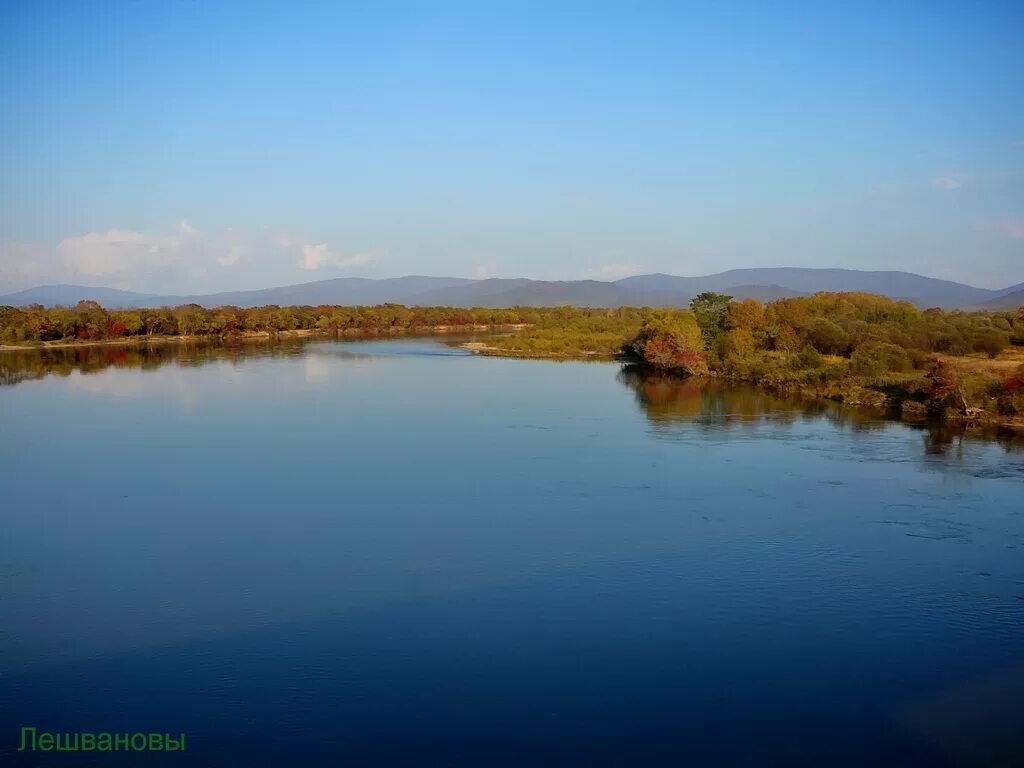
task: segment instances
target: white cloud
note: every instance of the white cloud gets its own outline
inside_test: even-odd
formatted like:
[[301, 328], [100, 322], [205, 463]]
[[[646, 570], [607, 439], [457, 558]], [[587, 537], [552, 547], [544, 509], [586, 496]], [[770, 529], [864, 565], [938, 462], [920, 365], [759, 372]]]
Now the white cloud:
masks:
[[313, 245], [307, 244], [302, 247], [303, 259], [297, 264], [302, 268], [308, 270], [315, 270], [327, 266], [330, 256], [327, 250], [327, 242], [319, 245]]
[[1011, 145], [1015, 146], [1024, 147], [1024, 138], [1014, 140]]
[[498, 269], [496, 264], [492, 263], [476, 265], [472, 271], [472, 278], [475, 279], [481, 280], [494, 278], [498, 276]]
[[373, 252], [361, 252], [348, 255], [332, 252], [326, 243], [301, 245], [306, 240], [264, 227], [253, 231], [226, 229], [209, 232], [200, 231], [183, 218], [166, 232], [144, 232], [119, 227], [66, 237], [56, 244], [0, 242], [0, 294], [46, 283], [71, 283], [119, 288], [159, 294], [190, 294], [264, 287], [296, 281], [302, 270], [336, 269], [349, 271], [376, 263], [377, 257]]
[[302, 246], [303, 258], [296, 263], [303, 270], [318, 270], [324, 268], [349, 269], [369, 265], [375, 261], [375, 255], [368, 253], [359, 253], [347, 256], [331, 252], [328, 248], [328, 244], [324, 242], [319, 244], [306, 244]]
[[172, 260], [180, 244], [179, 236], [149, 235], [127, 230], [111, 229], [102, 233], [93, 232], [78, 236], [65, 238], [56, 247], [56, 253], [60, 264], [75, 276], [97, 277], [113, 275], [144, 265], [151, 266], [162, 266]]
[[586, 277], [594, 279], [611, 280], [619, 279], [635, 275], [642, 274], [646, 271], [644, 267], [638, 264], [626, 263], [614, 263], [600, 266], [586, 273]]
[[149, 292], [184, 293], [211, 290], [218, 274], [247, 260], [252, 242], [240, 234], [223, 231], [209, 235], [200, 232], [183, 219], [171, 231], [154, 233], [115, 228], [66, 237], [55, 245], [20, 243], [0, 243], [0, 293], [46, 283], [76, 283], [107, 286]]
[[952, 176], [943, 176], [931, 179], [931, 184], [939, 189], [948, 190], [953, 190], [958, 189], [962, 186], [962, 182]]
[[239, 245], [232, 245], [229, 249], [227, 253], [221, 256], [216, 259], [217, 263], [225, 267], [230, 267], [235, 265], [241, 260], [245, 253], [245, 249]]

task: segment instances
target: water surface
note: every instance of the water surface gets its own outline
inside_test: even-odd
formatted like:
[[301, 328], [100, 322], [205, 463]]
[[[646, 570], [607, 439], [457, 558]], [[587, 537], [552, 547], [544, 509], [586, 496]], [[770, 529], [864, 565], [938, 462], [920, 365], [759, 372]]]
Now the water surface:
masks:
[[[479, 358], [435, 339], [363, 342], [312, 341], [235, 347], [86, 348], [0, 355], [0, 392], [0, 754], [5, 764], [68, 756], [13, 753], [22, 724], [57, 731], [164, 731], [189, 733], [189, 753], [159, 760], [190, 765], [595, 765], [885, 765], [1011, 764], [1022, 755], [1020, 705], [1024, 697], [1024, 454], [1013, 436], [918, 428], [746, 390], [631, 376], [615, 365]], [[110, 757], [78, 754], [74, 764], [106, 764]]]

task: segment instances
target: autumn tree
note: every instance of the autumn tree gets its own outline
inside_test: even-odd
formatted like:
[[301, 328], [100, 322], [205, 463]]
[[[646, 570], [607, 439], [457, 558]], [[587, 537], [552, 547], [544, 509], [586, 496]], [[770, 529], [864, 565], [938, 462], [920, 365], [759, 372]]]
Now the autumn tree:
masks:
[[690, 375], [704, 374], [708, 370], [701, 330], [693, 314], [667, 311], [656, 311], [644, 322], [639, 333], [630, 346], [634, 354], [646, 365], [655, 369]]

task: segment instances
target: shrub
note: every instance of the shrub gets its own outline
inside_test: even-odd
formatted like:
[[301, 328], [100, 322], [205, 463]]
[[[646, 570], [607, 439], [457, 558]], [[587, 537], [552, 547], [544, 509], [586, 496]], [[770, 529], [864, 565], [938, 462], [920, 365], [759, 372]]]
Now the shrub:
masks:
[[808, 344], [795, 356], [793, 361], [799, 368], [816, 370], [822, 368], [825, 363], [824, 359], [815, 347]]
[[988, 357], [993, 359], [999, 355], [1009, 344], [1009, 338], [1008, 334], [994, 327], [988, 327], [976, 331], [973, 340], [973, 350], [979, 352], [984, 352]]
[[837, 324], [825, 318], [816, 318], [809, 328], [809, 341], [817, 351], [827, 354], [844, 354], [848, 351], [850, 342], [848, 334]]
[[720, 349], [721, 357], [726, 358], [733, 356], [744, 358], [749, 358], [754, 354], [756, 346], [752, 332], [745, 328], [737, 328], [726, 332], [721, 338]]
[[1024, 373], [1019, 373], [1009, 377], [1002, 382], [996, 395], [997, 407], [1000, 414], [1011, 416], [1024, 414]]
[[855, 349], [851, 357], [852, 367], [853, 372], [860, 375], [873, 376], [888, 372], [906, 372], [912, 370], [913, 364], [906, 350], [891, 343], [874, 341], [865, 343]]

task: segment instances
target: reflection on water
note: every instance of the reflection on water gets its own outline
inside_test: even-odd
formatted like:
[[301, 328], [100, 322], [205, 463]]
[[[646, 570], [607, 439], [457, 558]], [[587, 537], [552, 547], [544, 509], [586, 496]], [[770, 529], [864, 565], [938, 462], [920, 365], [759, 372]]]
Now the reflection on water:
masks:
[[111, 367], [150, 370], [172, 363], [179, 366], [197, 366], [216, 361], [238, 361], [246, 358], [290, 356], [301, 354], [307, 341], [303, 339], [282, 337], [277, 339], [228, 342], [168, 342], [128, 344], [104, 344], [0, 351], [0, 385], [14, 385], [26, 381], [41, 379], [49, 375], [67, 376], [76, 371], [85, 374], [101, 371]]
[[[653, 435], [676, 440], [694, 429], [705, 437], [721, 430], [753, 430], [759, 425], [783, 426], [801, 421], [825, 420], [839, 428], [857, 431], [884, 430], [894, 422], [873, 413], [843, 406], [833, 402], [781, 396], [751, 386], [728, 384], [722, 382], [643, 374], [625, 367], [618, 373], [619, 381], [635, 392], [637, 402], [651, 422]], [[1009, 453], [1024, 453], [1024, 432], [998, 427], [931, 422], [904, 426], [921, 431], [923, 452], [930, 456], [962, 459], [965, 455], [965, 441], [995, 441]]]
[[227, 341], [169, 342], [83, 345], [29, 349], [0, 350], [0, 386], [41, 379], [49, 375], [67, 376], [76, 371], [85, 374], [101, 371], [111, 367], [149, 370], [172, 364], [183, 367], [193, 367], [220, 361], [238, 361], [255, 358], [294, 357], [314, 350], [318, 355], [331, 355], [348, 358], [367, 358], [380, 355], [469, 356], [470, 352], [456, 345], [464, 341], [486, 338], [486, 334], [459, 336], [447, 334], [443, 344], [415, 339], [384, 340], [355, 338], [343, 344], [333, 343], [331, 339], [286, 337], [249, 339]]
[[[0, 351], [0, 387], [53, 376], [68, 376], [75, 372], [89, 374], [112, 368], [152, 370], [163, 366], [196, 367], [216, 362], [240, 363], [248, 359], [306, 356], [307, 382], [323, 378], [326, 369], [313, 358], [370, 359], [379, 356], [436, 356], [467, 357], [471, 354], [459, 346], [462, 341], [488, 338], [488, 333], [469, 336], [447, 336], [442, 344], [433, 339], [356, 339], [340, 344], [325, 339], [285, 337], [241, 340], [57, 347]], [[760, 424], [781, 426], [802, 421], [823, 419], [839, 428], [861, 431], [883, 429], [893, 421], [872, 413], [825, 401], [782, 396], [751, 386], [646, 374], [625, 366], [616, 374], [621, 383], [635, 392], [636, 400], [652, 424], [652, 435], [666, 439], [676, 439], [692, 428], [705, 436], [721, 429], [754, 429]], [[995, 441], [1008, 452], [1024, 453], [1024, 433], [1007, 428], [930, 422], [911, 426], [921, 431], [923, 453], [953, 460], [964, 458], [965, 444], [974, 441]]]

